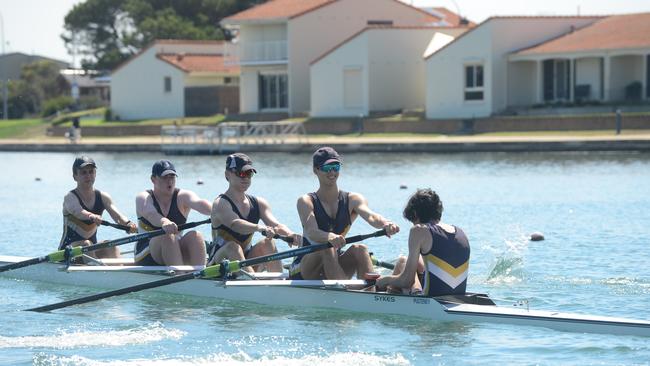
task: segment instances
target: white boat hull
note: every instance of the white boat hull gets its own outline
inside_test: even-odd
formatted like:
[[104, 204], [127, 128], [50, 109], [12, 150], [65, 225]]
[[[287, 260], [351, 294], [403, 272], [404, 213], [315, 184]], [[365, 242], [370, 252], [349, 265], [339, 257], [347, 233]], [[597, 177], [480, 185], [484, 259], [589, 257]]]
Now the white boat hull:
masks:
[[[462, 303], [456, 299], [387, 294], [345, 289], [348, 284], [358, 284], [360, 281], [303, 281], [281, 280], [235, 280], [225, 281], [201, 279], [195, 279], [156, 288], [150, 291], [249, 302], [277, 306], [316, 307], [375, 314], [387, 314], [428, 319], [432, 321], [452, 321], [475, 323], [494, 323], [544, 327], [563, 331], [625, 335], [650, 336], [650, 322], [642, 320], [523, 309], [519, 307], [507, 307]], [[74, 286], [83, 286], [109, 290], [140, 284], [167, 277], [168, 275], [125, 271], [112, 271], [104, 272], [96, 270], [85, 272], [77, 270], [70, 272], [62, 270], [60, 264], [44, 263], [2, 273], [2, 277], [30, 280]], [[0, 256], [0, 265], [28, 259], [21, 257]]]

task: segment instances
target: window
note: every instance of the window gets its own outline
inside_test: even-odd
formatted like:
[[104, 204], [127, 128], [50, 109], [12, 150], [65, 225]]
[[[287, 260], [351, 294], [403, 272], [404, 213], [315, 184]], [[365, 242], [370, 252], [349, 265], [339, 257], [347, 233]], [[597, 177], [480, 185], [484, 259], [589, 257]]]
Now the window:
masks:
[[465, 65], [465, 79], [464, 96], [466, 101], [479, 101], [484, 99], [484, 84], [483, 69], [483, 65]]
[[165, 77], [164, 80], [164, 90], [166, 93], [171, 92], [172, 88], [172, 84], [171, 77]]
[[288, 76], [285, 74], [267, 74], [259, 76], [259, 103], [260, 109], [284, 109], [288, 108]]
[[224, 77], [223, 81], [225, 85], [226, 84], [230, 84], [232, 81], [231, 77]]

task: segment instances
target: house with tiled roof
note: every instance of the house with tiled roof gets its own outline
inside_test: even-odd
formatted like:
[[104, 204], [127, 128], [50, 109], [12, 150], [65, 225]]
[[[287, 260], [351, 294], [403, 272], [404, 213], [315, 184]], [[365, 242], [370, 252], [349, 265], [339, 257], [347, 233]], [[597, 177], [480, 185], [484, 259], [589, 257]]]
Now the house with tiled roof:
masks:
[[399, 0], [271, 0], [224, 19], [222, 25], [233, 30], [238, 35], [236, 45], [228, 52], [235, 56], [241, 69], [240, 88], [240, 109], [242, 113], [285, 112], [289, 115], [309, 114], [311, 107], [310, 64], [319, 57], [370, 25], [415, 26], [431, 26], [439, 23], [444, 19], [429, 12], [411, 6]]
[[490, 18], [439, 50], [427, 58], [427, 83], [426, 116], [432, 119], [458, 118], [471, 119], [544, 105], [594, 103], [627, 103], [650, 99], [650, 13], [606, 16], [520, 17], [496, 17]]
[[111, 74], [111, 111], [114, 117], [124, 120], [131, 120], [157, 118], [176, 118], [213, 115], [220, 113], [239, 113], [239, 66], [225, 62], [224, 41], [217, 41], [157, 40], [117, 67]]

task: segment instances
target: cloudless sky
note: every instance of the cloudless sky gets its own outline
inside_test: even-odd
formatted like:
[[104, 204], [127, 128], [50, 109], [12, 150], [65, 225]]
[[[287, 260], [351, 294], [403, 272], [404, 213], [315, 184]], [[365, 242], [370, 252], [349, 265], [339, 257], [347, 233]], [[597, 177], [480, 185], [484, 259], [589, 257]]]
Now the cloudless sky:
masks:
[[[0, 0], [0, 14], [5, 23], [0, 32], [4, 31], [5, 52], [21, 52], [29, 54], [37, 54], [69, 62], [73, 59], [68, 53], [60, 36], [63, 32], [64, 17], [74, 5], [84, 0]], [[597, 15], [642, 12], [650, 12], [650, 0], [644, 0], [500, 0], [496, 1], [478, 0], [401, 0], [406, 3], [418, 6], [441, 6], [460, 13], [471, 20], [478, 23], [493, 15], [577, 15]]]

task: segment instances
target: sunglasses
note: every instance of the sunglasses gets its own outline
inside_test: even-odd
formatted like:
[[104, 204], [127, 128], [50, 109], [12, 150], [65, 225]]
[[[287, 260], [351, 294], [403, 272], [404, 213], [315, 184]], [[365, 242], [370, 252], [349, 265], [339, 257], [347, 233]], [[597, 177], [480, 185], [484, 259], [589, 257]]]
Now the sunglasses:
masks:
[[339, 163], [330, 163], [332, 164], [327, 164], [323, 165], [319, 168], [320, 170], [326, 173], [328, 173], [331, 171], [339, 172], [341, 168], [341, 164]]
[[232, 173], [240, 178], [250, 178], [254, 175], [254, 171], [252, 170], [242, 171], [238, 171], [232, 170]]

